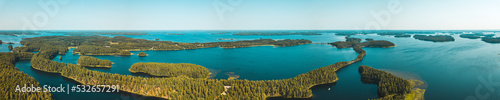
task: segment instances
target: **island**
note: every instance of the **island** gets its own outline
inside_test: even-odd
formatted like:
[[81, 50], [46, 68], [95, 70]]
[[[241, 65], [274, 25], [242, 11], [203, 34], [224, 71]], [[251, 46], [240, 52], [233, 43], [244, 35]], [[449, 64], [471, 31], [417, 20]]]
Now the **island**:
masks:
[[484, 37], [480, 39], [483, 41], [489, 43], [500, 43], [500, 37]]
[[129, 71], [133, 73], [145, 73], [154, 76], [168, 77], [172, 77], [183, 76], [193, 78], [208, 78], [210, 74], [207, 68], [204, 67], [199, 65], [186, 63], [147, 63], [139, 62], [141, 63], [136, 63], [132, 65]]
[[3, 44], [3, 42], [4, 41], [0, 40], [0, 44]]
[[48, 92], [21, 92], [17, 91], [16, 93], [16, 88], [29, 87], [41, 87], [40, 83], [36, 81], [33, 77], [26, 74], [15, 67], [15, 63], [22, 60], [30, 60], [33, 53], [31, 53], [23, 52], [22, 54], [18, 53], [0, 53], [0, 86], [0, 94], [4, 95], [0, 97], [0, 99], [5, 100], [16, 100], [14, 99], [27, 100], [31, 99], [38, 100], [52, 100], [52, 94]]
[[438, 42], [442, 42], [455, 41], [455, 40], [452, 36], [448, 35], [414, 35], [413, 37], [416, 39], [426, 41]]
[[390, 73], [372, 68], [372, 67], [362, 65], [358, 69], [359, 72], [361, 77], [361, 81], [365, 83], [376, 84], [377, 84], [377, 93], [381, 100], [419, 100], [423, 99], [425, 90], [423, 89], [415, 88], [415, 87], [420, 85], [424, 83], [423, 82], [416, 80], [406, 80], [402, 78], [396, 76]]
[[[160, 50], [183, 50], [203, 48], [221, 47], [222, 48], [237, 48], [257, 46], [278, 46], [282, 47], [287, 46], [293, 46], [313, 43], [309, 40], [301, 39], [297, 39], [293, 40], [289, 39], [280, 40], [266, 39], [246, 40], [230, 42], [220, 42], [198, 43], [184, 43], [168, 41], [153, 41], [142, 39], [134, 39], [126, 37], [120, 36], [115, 36], [112, 38], [105, 36], [45, 36], [43, 37], [28, 38], [20, 42], [25, 46], [20, 47], [16, 47], [12, 50], [15, 52], [32, 52], [36, 51], [52, 49], [56, 49], [59, 54], [65, 54], [68, 50], [69, 47], [77, 47], [72, 51], [76, 54], [85, 55], [118, 55], [127, 56], [132, 54], [128, 51]], [[47, 46], [52, 45], [54, 46]]]
[[478, 33], [475, 33], [471, 34], [461, 34], [460, 37], [463, 38], [474, 39], [478, 39], [484, 37], [492, 37], [496, 35], [494, 34], [490, 34]]
[[474, 34], [461, 34], [460, 37], [463, 38], [474, 39], [478, 39], [482, 37]]
[[141, 52], [137, 55], [140, 57], [144, 57], [148, 55], [149, 54], [143, 53], [145, 52]]
[[339, 41], [331, 43], [327, 43], [335, 47], [340, 48], [349, 48], [353, 47], [353, 48], [370, 47], [374, 47], [387, 48], [397, 46], [393, 43], [388, 41], [382, 40], [378, 40], [366, 41], [362, 43], [360, 43], [361, 39], [357, 38], [352, 38], [346, 37], [346, 41]]
[[77, 62], [77, 66], [78, 65], [86, 67], [105, 68], [111, 68], [113, 63], [109, 60], [101, 60], [97, 58], [89, 56], [82, 56], [84, 55], [80, 56]]
[[411, 35], [396, 35], [393, 37], [411, 37]]

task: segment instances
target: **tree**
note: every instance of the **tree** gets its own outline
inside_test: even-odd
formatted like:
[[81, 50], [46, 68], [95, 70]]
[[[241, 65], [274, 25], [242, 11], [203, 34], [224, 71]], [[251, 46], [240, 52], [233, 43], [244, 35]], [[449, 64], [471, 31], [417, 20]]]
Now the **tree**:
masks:
[[13, 46], [11, 45], [9, 45], [8, 48], [11, 52], [13, 50]]

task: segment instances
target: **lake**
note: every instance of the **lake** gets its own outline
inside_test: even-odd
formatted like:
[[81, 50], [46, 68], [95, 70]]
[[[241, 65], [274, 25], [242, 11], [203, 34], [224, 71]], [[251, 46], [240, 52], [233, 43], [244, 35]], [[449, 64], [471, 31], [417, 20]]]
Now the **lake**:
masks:
[[[313, 87], [313, 99], [372, 99], [377, 98], [377, 84], [362, 84], [357, 68], [361, 65], [371, 66], [377, 69], [390, 70], [396, 71], [417, 77], [425, 82], [425, 99], [449, 99], [460, 100], [469, 97], [475, 97], [477, 88], [488, 85], [479, 81], [483, 79], [489, 80], [487, 76], [492, 76], [493, 82], [500, 82], [500, 44], [485, 43], [479, 39], [470, 39], [460, 38], [458, 34], [452, 35], [456, 40], [452, 42], [433, 42], [417, 40], [413, 38], [397, 38], [390, 36], [381, 36], [373, 34], [357, 35], [350, 36], [363, 39], [370, 38], [377, 40], [389, 40], [398, 46], [391, 48], [362, 48], [368, 53], [362, 61], [342, 69], [337, 72], [339, 79], [337, 83], [317, 86]], [[130, 56], [93, 56], [102, 59], [110, 60], [115, 63], [110, 69], [90, 68], [97, 71], [127, 75], [133, 75], [128, 70], [132, 64], [139, 62], [189, 63], [205, 66], [215, 75], [214, 79], [224, 79], [229, 77], [225, 73], [232, 72], [240, 76], [239, 79], [258, 80], [283, 79], [290, 78], [309, 71], [341, 61], [356, 59], [357, 53], [350, 48], [338, 49], [329, 45], [321, 44], [308, 44], [299, 46], [283, 47], [263, 46], [231, 49], [215, 48], [209, 48], [190, 50], [168, 51], [142, 51], [150, 55], [146, 57]], [[229, 34], [216, 35], [201, 31], [187, 31], [185, 35], [169, 35], [152, 32], [147, 35], [119, 35], [134, 38], [152, 40], [157, 39], [178, 42], [219, 42], [232, 40], [217, 40], [223, 38], [241, 40], [250, 40], [262, 38], [281, 39], [308, 39], [316, 43], [325, 43], [344, 40], [344, 36], [337, 36], [332, 33], [324, 33], [320, 35], [303, 36], [299, 35], [281, 36], [237, 36]], [[29, 61], [21, 61], [15, 64], [20, 70], [32, 76], [42, 85], [77, 84], [72, 81], [61, 77], [60, 75], [41, 72], [31, 68]], [[136, 99], [142, 99], [143, 97], [127, 93], [74, 93], [70, 94], [60, 93], [53, 93], [55, 99], [125, 99], [129, 98]], [[42, 36], [61, 35], [65, 36], [66, 34], [43, 33], [43, 35], [15, 36], [1, 36], [0, 40], [7, 42], [20, 42], [22, 38]], [[64, 60], [59, 60], [59, 56], [54, 59], [55, 61], [75, 64], [78, 59], [79, 55], [72, 55], [71, 50], [66, 55], [62, 55]], [[494, 87], [492, 93], [485, 88], [480, 88], [480, 94], [490, 93], [492, 98], [500, 96], [493, 93], [500, 91], [500, 87]], [[0, 52], [9, 52], [6, 44], [1, 44]], [[133, 51], [132, 53], [136, 54], [141, 51]], [[111, 37], [116, 35], [102, 35]], [[138, 76], [149, 77], [145, 75], [135, 75]], [[15, 44], [15, 46], [22, 46], [19, 44]]]

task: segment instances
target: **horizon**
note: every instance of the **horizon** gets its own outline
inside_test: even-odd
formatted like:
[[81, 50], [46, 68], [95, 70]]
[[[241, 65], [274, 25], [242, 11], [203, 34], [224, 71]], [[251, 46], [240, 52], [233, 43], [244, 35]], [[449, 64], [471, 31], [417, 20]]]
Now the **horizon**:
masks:
[[484, 29], [466, 30], [458, 30], [460, 29], [454, 30], [438, 30], [440, 29], [432, 30], [431, 29], [425, 30], [426, 29], [418, 30], [403, 29], [399, 30], [386, 30], [388, 29], [380, 30], [297, 30], [293, 29], [285, 30], [267, 30], [261, 29], [243, 30], [230, 30], [218, 29], [215, 29], [211, 30], [0, 30], [1, 31], [500, 31], [500, 29]]

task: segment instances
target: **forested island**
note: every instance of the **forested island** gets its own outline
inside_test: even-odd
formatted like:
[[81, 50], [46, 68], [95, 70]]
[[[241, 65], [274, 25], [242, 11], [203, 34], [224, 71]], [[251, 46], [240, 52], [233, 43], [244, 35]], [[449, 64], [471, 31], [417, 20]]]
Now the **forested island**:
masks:
[[361, 76], [361, 81], [365, 83], [377, 84], [377, 93], [381, 100], [418, 100], [423, 99], [423, 97], [425, 90], [417, 88], [414, 88], [415, 86], [420, 85], [415, 82], [420, 82], [422, 81], [414, 80], [410, 81], [396, 76], [390, 73], [372, 68], [372, 67], [362, 65], [358, 69], [359, 72]]
[[107, 68], [111, 68], [113, 63], [109, 60], [100, 60], [100, 59], [88, 56], [82, 56], [84, 55], [80, 56], [77, 62], [77, 66], [78, 65], [86, 67], [94, 67]]
[[15, 67], [15, 63], [18, 61], [25, 60], [30, 60], [33, 54], [34, 53], [29, 53], [23, 52], [21, 53], [0, 53], [0, 91], [0, 96], [1, 94], [0, 99], [5, 100], [52, 100], [52, 94], [48, 92], [22, 92], [16, 91], [17, 85], [22, 88], [26, 83], [26, 86], [30, 87], [32, 83], [34, 87], [40, 87], [40, 84], [31, 76], [20, 71], [19, 70], [19, 69]]
[[126, 37], [120, 36], [116, 36], [112, 38], [104, 36], [45, 36], [43, 37], [28, 38], [20, 42], [25, 46], [14, 48], [13, 52], [31, 52], [38, 51], [46, 49], [56, 49], [59, 54], [65, 54], [68, 50], [69, 47], [78, 47], [74, 51], [75, 54], [88, 55], [118, 55], [127, 56], [132, 54], [128, 51], [149, 50], [182, 50], [204, 48], [220, 47], [223, 48], [237, 48], [257, 46], [271, 45], [276, 46], [294, 46], [304, 44], [308, 44], [313, 43], [309, 40], [299, 39], [293, 40], [289, 39], [281, 40], [263, 39], [249, 40], [230, 42], [220, 42], [198, 43], [183, 43], [167, 41], [151, 41], [143, 39], [134, 39]]
[[481, 38], [482, 37], [474, 34], [461, 34], [460, 37], [462, 38], [475, 39]]
[[484, 37], [480, 39], [483, 41], [489, 43], [500, 43], [500, 37], [495, 37], [497, 38], [493, 37]]
[[496, 35], [494, 34], [489, 34], [479, 33], [475, 33], [473, 34], [461, 34], [460, 36], [461, 38], [476, 39], [484, 37], [492, 37]]
[[239, 33], [235, 33], [232, 35], [248, 36], [253, 36], [257, 35], [262, 36], [275, 36], [290, 35], [322, 35], [317, 32], [237, 32]]
[[207, 68], [204, 67], [199, 65], [186, 63], [145, 63], [139, 62], [141, 63], [136, 63], [132, 65], [129, 71], [133, 73], [145, 73], [153, 76], [172, 77], [183, 76], [193, 78], [208, 78], [210, 74], [210, 73]]
[[455, 40], [452, 36], [446, 35], [414, 35], [413, 37], [416, 39], [426, 41], [441, 42], [455, 41]]
[[[360, 43], [361, 39], [357, 38], [352, 38], [346, 37], [346, 41], [339, 41], [331, 43], [327, 43], [338, 48], [350, 48], [352, 47], [356, 49], [356, 48], [369, 47], [376, 47], [385, 48], [397, 46], [393, 43], [388, 41], [382, 40], [376, 40], [366, 41], [362, 43]], [[357, 50], [358, 54], [359, 52], [359, 50]]]

